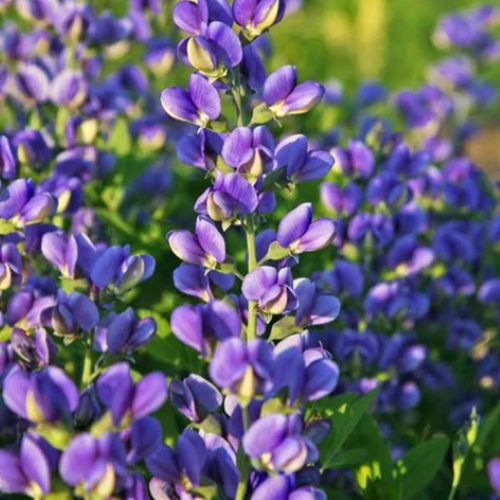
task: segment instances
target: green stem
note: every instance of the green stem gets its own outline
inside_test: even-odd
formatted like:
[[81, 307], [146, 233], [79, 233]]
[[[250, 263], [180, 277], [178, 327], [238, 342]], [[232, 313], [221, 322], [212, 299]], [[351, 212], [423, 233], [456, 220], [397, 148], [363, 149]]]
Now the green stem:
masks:
[[459, 485], [454, 485], [451, 490], [449, 495], [448, 500], [452, 500], [454, 499], [457, 492], [457, 486]]
[[[245, 459], [244, 466], [240, 473], [240, 478], [238, 484], [237, 492], [234, 500], [244, 500], [246, 495], [247, 485], [251, 469], [248, 463], [248, 459]], [[245, 431], [246, 432], [250, 426], [250, 419], [248, 409], [245, 405], [242, 409], [243, 426]]]
[[86, 345], [85, 355], [83, 365], [81, 381], [81, 385], [82, 389], [88, 386], [92, 380], [93, 370], [93, 336], [89, 333], [87, 338]]
[[[248, 274], [257, 267], [254, 220], [252, 215], [249, 215], [246, 220], [246, 235], [248, 258]], [[249, 301], [248, 308], [248, 316], [247, 339], [249, 341], [256, 339], [257, 321], [256, 302]]]
[[235, 71], [235, 76], [233, 84], [232, 91], [233, 96], [237, 111], [237, 123], [238, 127], [243, 127], [244, 125], [243, 113], [242, 100], [240, 86], [240, 72], [238, 67]]

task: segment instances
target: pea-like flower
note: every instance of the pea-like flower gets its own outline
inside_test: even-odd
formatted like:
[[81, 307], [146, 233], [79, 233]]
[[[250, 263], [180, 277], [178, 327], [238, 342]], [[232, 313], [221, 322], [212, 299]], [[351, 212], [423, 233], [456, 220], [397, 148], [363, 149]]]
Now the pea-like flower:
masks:
[[207, 129], [200, 129], [198, 133], [185, 135], [180, 139], [177, 145], [177, 155], [180, 160], [187, 164], [210, 172], [216, 168], [217, 159], [222, 153], [222, 148], [224, 143], [224, 139], [223, 135], [214, 132]]
[[96, 498], [103, 499], [111, 496], [118, 480], [118, 475], [125, 467], [126, 452], [123, 444], [118, 435], [109, 433], [97, 438], [86, 432], [75, 437], [64, 451], [59, 462], [59, 471], [62, 478], [67, 484], [74, 487], [79, 491], [89, 492]]
[[51, 489], [51, 477], [53, 466], [53, 453], [49, 445], [34, 435], [29, 433], [25, 433], [21, 441], [19, 452], [8, 450], [0, 450], [0, 489], [6, 493], [17, 493], [26, 495], [35, 498], [40, 498], [50, 493]]
[[35, 194], [35, 187], [32, 179], [18, 179], [7, 186], [0, 194], [0, 219], [10, 220], [22, 226], [36, 223], [53, 214], [57, 208], [57, 200], [51, 195], [47, 193]]
[[195, 204], [195, 209], [197, 213], [210, 216], [213, 220], [220, 221], [228, 221], [239, 215], [246, 215], [254, 212], [260, 203], [255, 189], [249, 181], [237, 173], [224, 174], [217, 172], [215, 181], [213, 186], [207, 189], [198, 199]]
[[[188, 491], [200, 485], [202, 473], [207, 457], [206, 445], [203, 440], [196, 432], [189, 430], [185, 430], [178, 439], [176, 450], [164, 444], [159, 448], [150, 456], [146, 458], [146, 465], [149, 471], [154, 477], [150, 488], [153, 492], [156, 488], [160, 489], [167, 484], [180, 485], [184, 489]], [[162, 499], [164, 496], [157, 496], [153, 493], [154, 498]]]
[[321, 197], [323, 204], [333, 211], [334, 214], [350, 216], [356, 213], [362, 205], [364, 198], [364, 193], [362, 188], [356, 183], [352, 182], [343, 187], [334, 183], [326, 182], [321, 185]]
[[238, 25], [242, 28], [244, 35], [250, 40], [254, 39], [282, 20], [285, 14], [286, 5], [284, 0], [235, 0], [232, 7], [234, 19]]
[[260, 310], [265, 314], [276, 315], [283, 314], [294, 310], [297, 306], [297, 300], [296, 295], [293, 289], [293, 279], [289, 268], [284, 268], [279, 270], [270, 266], [263, 266], [255, 269], [246, 276], [245, 276], [242, 287], [242, 291], [246, 299], [252, 301], [257, 302]]
[[316, 106], [321, 100], [325, 91], [323, 86], [317, 82], [309, 81], [298, 84], [297, 79], [297, 69], [293, 66], [283, 66], [268, 77], [264, 83], [263, 92], [263, 97], [265, 102], [273, 114], [277, 118], [282, 118], [288, 115], [294, 115], [306, 113]]
[[206, 216], [198, 216], [196, 223], [195, 234], [185, 230], [175, 230], [167, 234], [167, 240], [174, 254], [185, 262], [210, 268], [214, 268], [216, 265], [224, 262], [226, 258], [226, 248], [224, 238], [213, 223]]
[[311, 203], [303, 203], [283, 217], [278, 227], [277, 236], [277, 241], [283, 248], [287, 248], [293, 254], [316, 251], [326, 246], [333, 239], [335, 232], [335, 225], [332, 219], [324, 218], [320, 218], [313, 221], [313, 212]]
[[45, 423], [66, 422], [70, 421], [72, 413], [76, 410], [79, 400], [78, 391], [72, 380], [59, 368], [51, 366], [39, 372], [28, 373], [19, 369], [12, 371], [4, 381], [3, 390], [3, 398], [9, 409], [22, 418], [37, 424]]
[[132, 381], [129, 364], [122, 362], [114, 365], [98, 378], [97, 385], [97, 393], [99, 398], [110, 411], [114, 426], [121, 426], [150, 414], [159, 409], [167, 399], [167, 382], [165, 376], [159, 372], [152, 372], [145, 376], [136, 384]]
[[254, 181], [258, 178], [271, 170], [273, 163], [275, 146], [273, 137], [269, 129], [264, 126], [258, 126], [254, 130], [244, 127], [239, 127], [233, 130], [225, 140], [222, 150], [222, 156], [225, 162], [230, 166], [234, 168], [242, 175]]
[[328, 152], [309, 148], [307, 137], [301, 134], [297, 134], [289, 137], [281, 141], [276, 148], [276, 169], [285, 168], [287, 177], [295, 184], [307, 181], [322, 179], [330, 170], [334, 163], [334, 159]]
[[11, 286], [20, 284], [22, 280], [22, 260], [18, 248], [12, 243], [6, 243], [0, 247], [0, 290], [8, 290]]
[[187, 345], [199, 352], [204, 356], [211, 354], [217, 341], [233, 337], [239, 337], [241, 330], [241, 321], [237, 311], [226, 303], [219, 301], [214, 301], [204, 305], [194, 306], [186, 304], [178, 307], [173, 312], [171, 318], [171, 325], [172, 331], [177, 338]]
[[218, 409], [222, 403], [223, 399], [218, 389], [211, 383], [200, 376], [195, 374], [192, 374], [183, 380], [174, 380], [170, 382], [169, 389], [169, 396], [172, 403], [178, 410], [192, 422], [199, 422]]
[[315, 445], [309, 439], [302, 435], [302, 423], [299, 415], [286, 416], [281, 414], [269, 414], [253, 423], [243, 437], [243, 447], [247, 455], [257, 460], [261, 468], [273, 471], [282, 471], [288, 473], [292, 473], [302, 468], [307, 462], [316, 460], [318, 456], [318, 451]]
[[51, 84], [50, 92], [51, 98], [56, 105], [62, 106], [72, 110], [76, 110], [84, 104], [88, 94], [88, 86], [87, 81], [82, 73], [71, 70], [64, 70], [55, 77]]
[[422, 245], [412, 236], [406, 236], [397, 240], [394, 245], [387, 254], [387, 263], [390, 269], [395, 270], [401, 276], [410, 276], [420, 272], [430, 266], [434, 261], [434, 252], [429, 248]]
[[51, 263], [58, 268], [63, 276], [69, 278], [74, 278], [75, 274], [75, 270], [78, 258], [78, 249], [75, 237], [72, 234], [69, 238], [61, 231], [47, 233], [42, 237], [41, 250], [44, 257]]
[[265, 394], [272, 386], [272, 380], [274, 373], [274, 360], [271, 343], [260, 339], [256, 339], [247, 344], [244, 340], [237, 338], [231, 338], [220, 343], [215, 352], [209, 368], [211, 378], [218, 386], [228, 389], [231, 393], [235, 394], [243, 401], [251, 401], [254, 396]]
[[37, 65], [33, 63], [23, 63], [17, 73], [10, 77], [7, 82], [7, 90], [10, 95], [24, 104], [28, 106], [44, 103], [48, 99], [50, 82], [46, 72]]
[[293, 500], [297, 499], [306, 500], [327, 500], [326, 494], [320, 489], [310, 486], [303, 486], [297, 485], [294, 477], [290, 475], [279, 475], [269, 478], [262, 482], [255, 490], [249, 500], [266, 500], [270, 498], [274, 500]]
[[198, 74], [193, 74], [190, 78], [188, 91], [178, 87], [169, 88], [164, 90], [161, 94], [161, 102], [164, 109], [167, 114], [174, 119], [194, 124], [204, 128], [211, 120], [216, 120], [219, 116], [221, 112], [221, 102], [217, 90], [202, 76]]

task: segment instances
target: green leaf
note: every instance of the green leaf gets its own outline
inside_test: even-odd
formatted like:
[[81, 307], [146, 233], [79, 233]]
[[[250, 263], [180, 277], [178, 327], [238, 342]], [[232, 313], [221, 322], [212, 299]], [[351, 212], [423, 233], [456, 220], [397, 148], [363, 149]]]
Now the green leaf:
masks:
[[354, 449], [339, 453], [330, 463], [328, 468], [332, 469], [336, 469], [352, 467], [357, 466], [369, 460], [369, 455], [367, 450], [363, 448]]
[[132, 140], [130, 134], [129, 126], [127, 120], [123, 117], [119, 117], [116, 121], [115, 125], [109, 137], [108, 142], [108, 146], [109, 150], [115, 153], [119, 156], [126, 156], [131, 152], [132, 148]]
[[408, 452], [405, 455], [396, 465], [396, 474], [400, 483], [400, 496], [401, 500], [410, 500], [425, 489], [440, 469], [449, 447], [449, 439], [445, 436], [437, 436], [426, 442], [420, 443]]
[[293, 334], [302, 332], [302, 328], [298, 327], [295, 323], [295, 318], [292, 316], [286, 316], [276, 322], [272, 327], [271, 333], [269, 339], [270, 340], [280, 340], [285, 338]]
[[484, 418], [479, 427], [478, 436], [476, 442], [476, 446], [482, 449], [487, 443], [488, 439], [490, 435], [493, 430], [497, 429], [500, 422], [500, 403]]
[[330, 418], [332, 426], [332, 430], [326, 440], [324, 440], [320, 448], [320, 454], [324, 467], [327, 468], [334, 462], [334, 458], [350, 435], [355, 429], [377, 395], [378, 391], [374, 390], [362, 397], [357, 399], [355, 395], [344, 395], [328, 401], [328, 406], [334, 411]]
[[251, 124], [257, 125], [259, 124], [263, 124], [267, 123], [273, 119], [273, 115], [271, 111], [268, 107], [266, 103], [261, 103], [253, 109]]

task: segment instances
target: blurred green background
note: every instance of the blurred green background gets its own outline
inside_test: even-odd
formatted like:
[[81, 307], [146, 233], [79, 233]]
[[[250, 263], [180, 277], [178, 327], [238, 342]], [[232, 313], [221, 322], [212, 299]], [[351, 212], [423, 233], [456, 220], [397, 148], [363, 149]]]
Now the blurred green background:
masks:
[[313, 78], [325, 81], [331, 78], [339, 78], [348, 89], [364, 78], [380, 79], [390, 89], [394, 90], [404, 87], [414, 87], [423, 82], [427, 65], [443, 55], [432, 43], [431, 36], [440, 17], [448, 12], [486, 3], [500, 5], [500, 0], [481, 2], [477, 0], [304, 0], [302, 9], [273, 29], [271, 36], [277, 50], [272, 61], [273, 68], [281, 64], [292, 62], [297, 65], [301, 78]]

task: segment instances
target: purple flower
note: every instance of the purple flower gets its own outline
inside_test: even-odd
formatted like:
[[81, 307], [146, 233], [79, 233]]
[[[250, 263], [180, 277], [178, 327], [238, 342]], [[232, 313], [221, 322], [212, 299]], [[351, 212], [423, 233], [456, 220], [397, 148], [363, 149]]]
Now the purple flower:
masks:
[[448, 338], [451, 347], [460, 348], [469, 351], [483, 338], [483, 331], [480, 325], [476, 321], [468, 320], [454, 319], [450, 327]]
[[244, 277], [242, 287], [242, 291], [246, 299], [250, 301], [257, 302], [259, 308], [263, 313], [271, 315], [277, 315], [292, 311], [297, 307], [297, 299], [293, 287], [293, 279], [289, 268], [278, 269], [268, 266], [263, 266], [255, 269]]
[[339, 368], [331, 359], [329, 353], [321, 348], [316, 348], [303, 350], [292, 344], [288, 346], [286, 342], [278, 345], [275, 349], [275, 377], [273, 383], [273, 392], [278, 393], [286, 388], [289, 405], [293, 405], [298, 401], [305, 402], [318, 400], [327, 396], [336, 388], [339, 377]]
[[7, 137], [2, 135], [0, 138], [0, 174], [2, 178], [7, 179], [12, 179], [16, 177], [17, 172], [17, 168], [16, 153], [14, 147], [11, 143]]
[[222, 150], [222, 156], [225, 162], [230, 166], [236, 169], [238, 173], [254, 181], [262, 175], [268, 172], [272, 167], [274, 155], [274, 140], [272, 135], [268, 128], [264, 126], [258, 126], [254, 130], [244, 127], [239, 127], [232, 131], [225, 140]]
[[16, 245], [12, 243], [6, 243], [0, 247], [0, 290], [9, 290], [14, 285], [21, 285], [23, 268], [22, 265], [22, 258]]
[[113, 354], [117, 354], [122, 353], [128, 355], [132, 354], [135, 350], [142, 346], [147, 344], [156, 335], [157, 325], [153, 318], [149, 317], [140, 320], [130, 306], [123, 313], [117, 314], [111, 313], [112, 317], [99, 326], [94, 338], [101, 352], [109, 352]]
[[162, 429], [159, 421], [152, 417], [143, 417], [133, 422], [129, 429], [122, 431], [121, 438], [128, 441], [127, 463], [135, 464], [150, 455], [162, 445], [163, 438], [162, 433]]
[[314, 444], [307, 438], [301, 435], [302, 425], [299, 415], [286, 416], [279, 414], [269, 414], [253, 423], [245, 434], [243, 440], [243, 448], [248, 456], [259, 461], [262, 467], [285, 472], [292, 473], [300, 469], [308, 462], [317, 459], [318, 452]]
[[[147, 254], [135, 255], [130, 255], [130, 247], [112, 246], [99, 254], [91, 267], [91, 279], [93, 284], [100, 288], [112, 286], [118, 294], [120, 294], [128, 291], [139, 283], [147, 279], [153, 274], [155, 267], [155, 262], [154, 258]], [[79, 245], [79, 254], [81, 249]], [[84, 252], [88, 253], [88, 249]]]
[[317, 105], [321, 100], [325, 91], [323, 86], [316, 82], [308, 81], [297, 85], [297, 69], [293, 66], [283, 66], [268, 77], [264, 83], [263, 92], [263, 97], [265, 102], [273, 114], [277, 118], [282, 118], [288, 115], [293, 115], [305, 113], [309, 111]]
[[326, 246], [333, 239], [335, 232], [335, 226], [333, 220], [326, 218], [320, 218], [312, 221], [312, 203], [303, 203], [283, 217], [278, 227], [277, 236], [278, 243], [284, 248], [288, 248], [292, 254], [299, 254], [305, 252], [310, 252], [318, 250]]
[[225, 221], [230, 220], [239, 215], [244, 215], [252, 213], [256, 210], [259, 203], [256, 190], [248, 180], [236, 173], [232, 173], [224, 175], [217, 171], [214, 185], [206, 190], [198, 199], [195, 204], [195, 209], [197, 213], [210, 216], [210, 218], [216, 221]]
[[269, 478], [262, 482], [255, 490], [249, 500], [266, 500], [271, 498], [274, 500], [327, 500], [326, 494], [322, 490], [309, 486], [296, 486], [293, 476], [287, 475], [279, 475]]
[[221, 155], [224, 142], [224, 137], [221, 135], [207, 129], [200, 129], [197, 134], [184, 135], [179, 141], [177, 145], [177, 155], [179, 160], [187, 164], [208, 171], [216, 169], [217, 157]]
[[375, 168], [375, 159], [373, 154], [369, 147], [362, 141], [351, 141], [345, 151], [338, 148], [334, 149], [333, 155], [336, 160], [336, 165], [339, 165], [342, 172], [349, 176], [357, 176], [363, 179], [371, 177]]
[[51, 98], [56, 105], [62, 106], [74, 110], [80, 108], [84, 103], [87, 97], [88, 91], [87, 81], [82, 73], [70, 70], [65, 70], [58, 74], [51, 84], [50, 92]]
[[216, 387], [199, 375], [192, 374], [183, 380], [173, 380], [169, 386], [169, 394], [172, 404], [184, 415], [192, 422], [200, 422], [205, 419], [208, 415], [215, 412], [220, 406], [223, 400], [222, 396]]
[[390, 269], [394, 270], [401, 276], [410, 276], [420, 272], [429, 267], [434, 261], [434, 252], [430, 249], [419, 244], [414, 237], [409, 235], [398, 239], [387, 255], [387, 264]]
[[360, 208], [362, 204], [364, 196], [363, 190], [359, 185], [354, 182], [350, 183], [343, 187], [333, 183], [328, 183], [326, 182], [321, 185], [321, 196], [322, 202], [336, 214], [343, 214], [350, 216], [356, 213]]
[[362, 294], [364, 286], [364, 276], [362, 270], [358, 264], [341, 259], [336, 259], [334, 270], [321, 272], [315, 281], [322, 288], [337, 294], [345, 293], [352, 297], [356, 297]]
[[11, 326], [17, 326], [26, 330], [41, 325], [41, 312], [45, 309], [54, 305], [56, 301], [54, 297], [49, 295], [43, 296], [28, 288], [22, 288], [11, 297], [7, 306], [7, 311], [5, 317], [7, 323]]
[[322, 179], [330, 170], [335, 162], [333, 158], [328, 152], [317, 150], [309, 150], [307, 138], [304, 135], [298, 134], [289, 137], [280, 142], [276, 149], [276, 168], [286, 168], [287, 177], [294, 183], [298, 183], [313, 180]]
[[25, 433], [22, 439], [19, 452], [7, 450], [0, 450], [0, 490], [6, 493], [17, 493], [24, 494], [31, 497], [36, 498], [49, 494], [51, 490], [51, 484], [52, 466], [47, 444], [42, 445], [39, 439], [29, 433]]
[[7, 90], [9, 94], [16, 99], [29, 106], [33, 106], [39, 103], [43, 103], [48, 99], [49, 93], [49, 80], [47, 74], [37, 64], [32, 64], [24, 63], [15, 75], [11, 76], [7, 82]]
[[111, 496], [114, 490], [117, 479], [117, 472], [122, 470], [125, 466], [125, 449], [122, 442], [117, 434], [107, 434], [98, 438], [84, 432], [73, 439], [63, 453], [59, 465], [59, 471], [62, 478], [68, 485], [76, 487], [81, 486], [88, 492], [97, 494], [103, 498]]
[[205, 464], [207, 456], [206, 446], [203, 440], [196, 432], [189, 430], [184, 430], [177, 442], [177, 446], [175, 451], [168, 446], [164, 445], [159, 448], [150, 456], [146, 458], [146, 466], [155, 479], [170, 484], [182, 484], [188, 490], [200, 485], [202, 470]]
[[179, 87], [175, 87], [164, 90], [161, 94], [161, 103], [166, 113], [174, 119], [194, 124], [203, 127], [207, 125], [210, 120], [216, 120], [219, 116], [221, 112], [221, 102], [217, 91], [203, 76], [196, 74], [192, 74], [189, 83], [189, 90], [186, 91]]
[[78, 249], [75, 237], [72, 235], [68, 238], [63, 232], [58, 231], [56, 232], [46, 233], [42, 238], [41, 249], [42, 253], [47, 260], [59, 269], [63, 276], [69, 278], [74, 278], [76, 265], [78, 257]]
[[208, 304], [199, 306], [185, 305], [180, 306], [173, 311], [171, 318], [171, 329], [175, 336], [184, 343], [199, 352], [204, 356], [206, 356], [213, 352], [216, 340], [223, 340], [233, 337], [239, 337], [241, 330], [241, 321], [237, 311], [225, 303], [220, 301], [213, 301]]
[[270, 28], [275, 24], [281, 21], [284, 17], [286, 5], [284, 0], [235, 0], [232, 7], [234, 19], [237, 24], [242, 27], [245, 37], [251, 40], [259, 36]]
[[[213, 21], [203, 28], [201, 34], [189, 37], [181, 41], [178, 47], [179, 59], [196, 70], [212, 79], [217, 79], [226, 75], [229, 68], [232, 68], [241, 62], [243, 55], [241, 43], [238, 37], [230, 27], [223, 22], [217, 21]], [[176, 5], [175, 11], [178, 22], [188, 9], [182, 8], [187, 4], [193, 4], [193, 2], [183, 1]], [[182, 19], [186, 22], [192, 21], [192, 19]], [[199, 13], [202, 9], [194, 7]]]
[[35, 168], [43, 168], [52, 158], [52, 151], [47, 142], [47, 140], [40, 131], [32, 129], [26, 129], [17, 133], [14, 138], [13, 142], [17, 149], [17, 156], [20, 163]]
[[77, 292], [73, 292], [68, 295], [62, 290], [59, 290], [55, 304], [49, 306], [41, 311], [41, 318], [43, 323], [47, 326], [53, 328], [56, 335], [64, 336], [67, 342], [78, 336], [82, 332], [88, 332], [96, 326], [99, 320], [99, 313], [97, 307], [91, 299], [84, 295]]
[[168, 233], [167, 240], [174, 254], [182, 260], [190, 264], [199, 265], [209, 268], [213, 268], [225, 261], [226, 257], [226, 248], [224, 238], [213, 223], [206, 216], [198, 216], [196, 223], [195, 235], [186, 230], [175, 230]]
[[239, 338], [230, 338], [220, 343], [215, 352], [209, 368], [211, 378], [220, 387], [228, 389], [242, 400], [251, 401], [257, 394], [261, 395], [266, 393], [272, 386], [272, 378], [274, 374], [274, 363], [272, 345], [266, 341], [259, 339], [255, 339], [249, 343]]
[[161, 38], [155, 38], [150, 40], [147, 46], [147, 51], [144, 55], [144, 62], [149, 69], [158, 77], [163, 77], [167, 75], [173, 67], [176, 59], [176, 52], [174, 47], [170, 40]]
[[51, 360], [57, 352], [57, 348], [49, 336], [44, 328], [38, 327], [35, 331], [34, 335], [29, 335], [23, 330], [16, 328], [12, 331], [10, 342], [12, 349], [24, 364], [32, 368], [42, 368], [49, 365]]
[[55, 367], [47, 367], [43, 371], [31, 373], [24, 372], [19, 369], [11, 372], [4, 381], [3, 399], [10, 410], [19, 416], [34, 423], [41, 423], [66, 422], [70, 420], [72, 414], [78, 406], [78, 391], [72, 380], [60, 369]]

